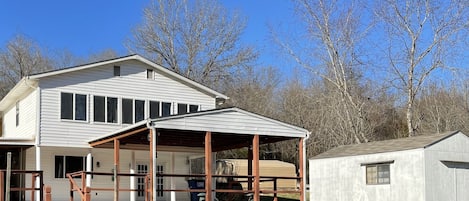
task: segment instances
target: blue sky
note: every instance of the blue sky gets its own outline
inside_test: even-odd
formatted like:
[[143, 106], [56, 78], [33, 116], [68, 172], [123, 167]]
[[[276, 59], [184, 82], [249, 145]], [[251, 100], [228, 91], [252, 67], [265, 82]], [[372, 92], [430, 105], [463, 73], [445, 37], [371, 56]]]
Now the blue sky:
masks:
[[[40, 46], [55, 51], [67, 49], [77, 56], [84, 56], [107, 49], [114, 49], [120, 54], [126, 54], [127, 51], [123, 44], [126, 38], [130, 37], [132, 28], [142, 21], [142, 9], [148, 4], [150, 0], [115, 1], [117, 0], [89, 0], [73, 1], [55, 0], [29, 1], [19, 0], [17, 1], [4, 1], [0, 7], [0, 47], [4, 47], [5, 43], [17, 33], [21, 33], [38, 42]], [[267, 24], [277, 25], [290, 17], [293, 11], [289, 0], [259, 0], [255, 1], [247, 0], [222, 0], [222, 4], [231, 10], [238, 10], [248, 18], [248, 25], [242, 37], [242, 42], [255, 45], [261, 53], [260, 65], [277, 65], [280, 61], [268, 33]]]

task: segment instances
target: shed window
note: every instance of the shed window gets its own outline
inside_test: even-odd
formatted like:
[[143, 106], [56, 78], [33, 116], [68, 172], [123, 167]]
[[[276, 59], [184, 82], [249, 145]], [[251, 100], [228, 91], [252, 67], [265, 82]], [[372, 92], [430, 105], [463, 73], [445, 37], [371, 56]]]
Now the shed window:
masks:
[[87, 95], [80, 94], [66, 93], [62, 92], [61, 95], [61, 119], [75, 120], [86, 121], [87, 119]]
[[374, 164], [366, 165], [366, 182], [368, 185], [383, 184], [390, 184], [390, 165], [389, 163], [387, 164]]

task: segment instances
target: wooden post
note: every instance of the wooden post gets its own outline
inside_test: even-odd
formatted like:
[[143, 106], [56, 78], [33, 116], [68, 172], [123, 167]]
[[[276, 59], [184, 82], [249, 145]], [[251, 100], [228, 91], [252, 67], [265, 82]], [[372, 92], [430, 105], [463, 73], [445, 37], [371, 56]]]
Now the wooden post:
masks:
[[84, 192], [85, 197], [84, 195], [85, 199], [84, 197], [85, 200], [83, 201], [90, 201], [91, 199], [91, 189], [89, 187], [85, 187]]
[[5, 184], [6, 190], [5, 199], [6, 201], [10, 201], [10, 190], [11, 174], [11, 152], [7, 152], [7, 162], [6, 179]]
[[248, 180], [248, 190], [252, 190], [253, 186], [253, 178], [251, 177], [253, 172], [252, 170], [253, 166], [252, 168], [253, 157], [252, 142], [251, 143], [251, 144], [248, 149], [248, 177], [249, 175]]
[[45, 201], [49, 201], [53, 200], [51, 198], [51, 186], [45, 186]]
[[120, 142], [118, 139], [114, 139], [114, 201], [119, 201], [119, 179], [118, 175], [119, 171], [119, 157]]
[[[34, 173], [32, 174], [31, 183], [31, 188], [34, 188], [32, 189], [36, 188], [36, 178]], [[32, 201], [35, 200], [35, 192], [37, 191], [32, 191], [31, 195], [31, 199]]]
[[277, 178], [274, 178], [273, 184], [274, 196], [273, 201], [278, 201], [277, 194]]
[[0, 201], [4, 201], [5, 195], [4, 188], [5, 190], [5, 185], [4, 181], [5, 177], [4, 176], [5, 172], [0, 170]]
[[298, 147], [299, 155], [299, 175], [300, 179], [299, 179], [300, 201], [305, 201], [304, 198], [305, 193], [304, 190], [305, 190], [304, 185], [304, 161], [303, 144], [304, 138], [300, 138]]
[[211, 136], [211, 132], [209, 132], [207, 131], [205, 135], [205, 201], [212, 201], [212, 151]]
[[71, 180], [70, 183], [70, 201], [74, 201], [74, 196], [73, 193], [74, 195], [73, 188], [73, 184]]
[[254, 201], [260, 201], [260, 179], [259, 160], [259, 135], [255, 135], [254, 134], [252, 146], [253, 144], [253, 151], [252, 149], [253, 155], [253, 165], [254, 183]]

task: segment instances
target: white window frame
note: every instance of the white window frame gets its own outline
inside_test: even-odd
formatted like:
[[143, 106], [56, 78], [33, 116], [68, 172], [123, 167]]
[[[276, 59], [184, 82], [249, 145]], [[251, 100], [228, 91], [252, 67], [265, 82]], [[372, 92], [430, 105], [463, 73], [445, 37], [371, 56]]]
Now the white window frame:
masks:
[[[89, 122], [90, 115], [88, 114], [90, 113], [89, 110], [90, 105], [89, 100], [89, 94], [61, 91], [59, 94], [59, 118], [61, 121], [65, 121], [84, 122]], [[62, 93], [72, 94], [72, 119], [63, 119], [62, 116]], [[85, 110], [85, 120], [77, 120], [76, 117], [76, 96], [78, 95], [83, 95], [86, 97], [85, 100], [86, 105]]]
[[[392, 161], [388, 161], [371, 163], [363, 163], [360, 165], [365, 167], [365, 181], [366, 185], [387, 185], [391, 184], [391, 172], [392, 170], [390, 165], [394, 163], [393, 159]], [[368, 177], [369, 174], [368, 169], [373, 167], [376, 168], [376, 174], [375, 176], [376, 180], [372, 182], [369, 182]], [[388, 168], [388, 176], [386, 177], [380, 177], [380, 171], [379, 171], [381, 166], [387, 166]], [[379, 179], [387, 179], [387, 181], [382, 181]]]
[[[146, 111], [150, 109], [147, 109], [147, 103], [148, 101], [144, 99], [124, 98], [125, 97], [121, 98], [121, 105], [120, 110], [122, 110], [118, 113], [120, 113], [120, 117], [122, 124], [132, 124], [136, 123], [135, 114], [136, 116], [136, 101], [142, 101], [144, 102], [143, 107], [144, 105], [143, 112], [143, 119], [147, 118], [147, 113]], [[124, 106], [123, 101], [124, 99], [131, 100], [132, 100], [132, 123], [124, 123], [123, 118], [123, 114], [124, 112], [122, 107]]]
[[[121, 98], [112, 96], [94, 95], [93, 96], [92, 100], [93, 102], [93, 115], [91, 115], [93, 118], [92, 122], [94, 123], [101, 124], [118, 124], [121, 122], [120, 118], [121, 114], [120, 113], [120, 109], [119, 109], [122, 103], [120, 102]], [[95, 117], [95, 109], [94, 111], [95, 104], [94, 100], [95, 101], [94, 97], [104, 97], [104, 122], [99, 121], [95, 121], [94, 115]], [[113, 98], [117, 99], [117, 103], [116, 114], [117, 112], [116, 122], [108, 122], [108, 98]]]

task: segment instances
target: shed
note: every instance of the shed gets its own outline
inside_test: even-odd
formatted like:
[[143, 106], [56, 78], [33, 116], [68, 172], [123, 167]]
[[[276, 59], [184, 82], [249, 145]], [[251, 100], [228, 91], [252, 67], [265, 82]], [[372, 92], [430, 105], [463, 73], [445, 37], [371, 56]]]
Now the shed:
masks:
[[340, 146], [311, 158], [309, 162], [310, 201], [317, 201], [348, 200], [355, 201], [382, 201], [401, 200], [424, 201], [459, 200], [469, 200], [469, 142], [469, 137], [458, 131], [454, 131], [439, 134], [427, 135], [352, 145]]
[[[270, 177], [274, 176], [279, 177], [297, 177], [296, 172], [294, 164], [282, 161], [276, 160], [260, 160], [259, 163], [260, 175], [263, 177]], [[248, 175], [248, 160], [242, 159], [222, 159], [219, 161], [224, 161], [225, 163], [232, 164], [235, 175]], [[292, 179], [278, 179], [277, 184], [277, 189], [294, 189], [298, 186], [296, 180]], [[273, 189], [273, 182], [267, 181], [261, 181], [260, 186], [266, 189]], [[247, 189], [247, 182], [242, 182], [243, 189]]]

